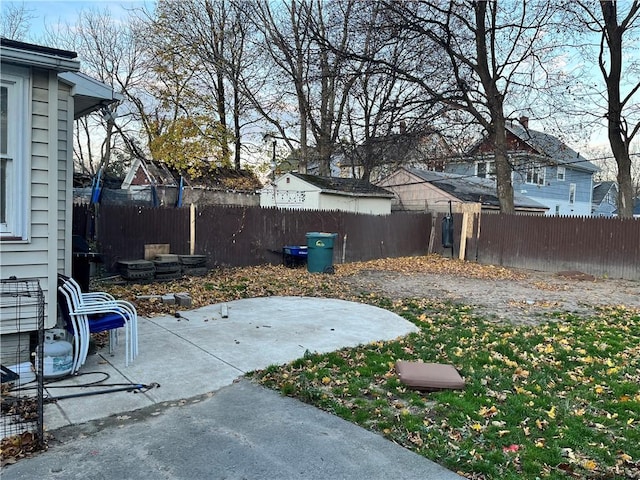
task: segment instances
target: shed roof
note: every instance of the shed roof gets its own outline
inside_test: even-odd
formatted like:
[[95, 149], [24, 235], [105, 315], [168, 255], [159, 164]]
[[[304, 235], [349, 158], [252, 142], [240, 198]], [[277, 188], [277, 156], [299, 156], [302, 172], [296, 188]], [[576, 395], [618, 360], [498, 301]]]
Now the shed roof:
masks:
[[394, 194], [382, 188], [361, 179], [330, 177], [325, 177], [314, 175], [291, 172], [289, 174], [319, 188], [326, 193], [349, 194], [384, 197], [393, 198]]
[[[464, 202], [476, 202], [486, 206], [500, 207], [500, 203], [497, 194], [496, 184], [494, 180], [482, 178], [474, 176], [467, 176], [449, 173], [428, 171], [412, 168], [405, 168], [408, 172], [446, 192]], [[516, 208], [537, 209], [547, 211], [548, 207], [519, 193], [514, 192], [514, 204]]]

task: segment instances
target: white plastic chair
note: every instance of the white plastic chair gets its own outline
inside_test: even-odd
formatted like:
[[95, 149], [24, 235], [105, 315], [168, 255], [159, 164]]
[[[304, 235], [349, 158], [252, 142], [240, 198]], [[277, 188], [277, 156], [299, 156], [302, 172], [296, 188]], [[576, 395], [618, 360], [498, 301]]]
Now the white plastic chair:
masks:
[[137, 335], [137, 313], [134, 306], [130, 303], [122, 300], [117, 300], [105, 292], [83, 293], [75, 281], [61, 276], [59, 290], [63, 304], [63, 313], [67, 313], [67, 320], [74, 335], [74, 361], [72, 369], [73, 374], [85, 363], [88, 352], [90, 334], [108, 330], [110, 337], [109, 342], [110, 352], [112, 352], [114, 343], [117, 343], [117, 329], [123, 327], [125, 331], [125, 367], [136, 357], [138, 352]]
[[72, 278], [58, 274], [60, 286], [64, 286], [69, 292], [76, 308], [81, 309], [86, 308], [91, 309], [98, 305], [102, 307], [115, 307], [124, 311], [127, 315], [127, 320], [130, 324], [129, 330], [131, 341], [131, 360], [135, 359], [138, 354], [137, 313], [135, 306], [128, 301], [117, 299], [107, 292], [82, 292], [80, 285]]

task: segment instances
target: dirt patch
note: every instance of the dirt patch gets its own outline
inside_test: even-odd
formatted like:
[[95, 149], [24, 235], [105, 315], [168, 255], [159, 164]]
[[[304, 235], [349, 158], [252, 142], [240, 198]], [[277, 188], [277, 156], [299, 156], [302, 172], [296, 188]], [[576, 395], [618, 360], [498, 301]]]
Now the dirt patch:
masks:
[[580, 272], [563, 272], [559, 274], [522, 270], [514, 270], [513, 278], [505, 279], [469, 278], [461, 275], [415, 272], [398, 272], [374, 270], [365, 270], [342, 279], [353, 288], [378, 293], [393, 299], [421, 297], [464, 303], [474, 307], [475, 312], [486, 318], [517, 323], [535, 323], [555, 312], [569, 312], [581, 315], [589, 315], [595, 313], [595, 307], [623, 305], [627, 307], [640, 308], [640, 282], [608, 279], [598, 279]]

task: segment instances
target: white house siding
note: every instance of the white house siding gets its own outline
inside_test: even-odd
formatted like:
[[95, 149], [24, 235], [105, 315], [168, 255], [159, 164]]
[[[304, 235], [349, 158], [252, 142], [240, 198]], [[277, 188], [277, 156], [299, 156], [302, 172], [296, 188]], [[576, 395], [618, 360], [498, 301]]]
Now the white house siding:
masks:
[[[33, 69], [30, 81], [31, 89], [31, 118], [30, 141], [31, 168], [28, 184], [28, 205], [29, 216], [27, 241], [2, 242], [2, 278], [13, 276], [20, 278], [37, 278], [45, 296], [45, 327], [49, 328], [55, 325], [57, 314], [55, 297], [50, 301], [56, 290], [56, 261], [51, 268], [49, 264], [50, 255], [61, 257], [56, 236], [59, 227], [58, 219], [60, 207], [58, 190], [67, 184], [58, 182], [59, 165], [67, 162], [66, 143], [63, 150], [59, 151], [58, 138], [61, 134], [57, 119], [58, 99], [59, 95], [68, 97], [69, 91], [65, 86], [59, 92], [58, 81], [55, 72]], [[1, 327], [3, 335], [17, 332], [17, 323], [8, 311], [3, 311]], [[37, 328], [36, 317], [21, 311], [20, 330], [26, 332]], [[63, 137], [68, 139], [65, 131]], [[66, 179], [66, 165], [64, 173]]]
[[321, 189], [307, 183], [292, 175], [286, 175], [278, 179], [275, 188], [271, 186], [264, 189], [261, 194], [260, 203], [261, 207], [273, 207], [299, 209], [319, 209], [319, 197]]
[[263, 189], [260, 196], [260, 206], [265, 207], [272, 207], [311, 210], [336, 210], [375, 215], [385, 215], [391, 213], [391, 203], [389, 198], [369, 196], [365, 194], [333, 193], [324, 192], [320, 188], [292, 175], [285, 175], [277, 180], [276, 189], [271, 186]]
[[66, 84], [59, 82], [57, 129], [58, 133], [57, 166], [57, 184], [58, 188], [57, 211], [57, 229], [56, 282], [58, 273], [71, 273], [72, 237], [73, 171], [71, 160], [72, 156], [73, 132], [73, 99], [71, 95], [71, 88]]
[[391, 203], [389, 198], [383, 197], [376, 197], [343, 195], [322, 193], [321, 192], [319, 200], [319, 210], [335, 210], [346, 211], [363, 214], [376, 215], [387, 215], [391, 213]]

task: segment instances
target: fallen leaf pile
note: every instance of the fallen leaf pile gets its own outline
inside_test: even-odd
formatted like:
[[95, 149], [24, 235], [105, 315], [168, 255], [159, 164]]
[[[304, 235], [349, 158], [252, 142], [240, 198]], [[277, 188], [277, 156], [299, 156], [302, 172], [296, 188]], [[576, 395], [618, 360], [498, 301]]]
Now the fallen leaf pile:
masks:
[[24, 432], [24, 433], [7, 437], [1, 440], [0, 445], [0, 463], [1, 467], [15, 463], [20, 459], [28, 456], [42, 449], [34, 433], [30, 432]]
[[146, 284], [132, 283], [120, 284], [98, 283], [92, 286], [94, 290], [105, 290], [119, 298], [133, 302], [141, 316], [171, 315], [188, 307], [163, 304], [159, 296], [184, 292], [189, 293], [193, 303], [188, 309], [245, 298], [251, 298], [269, 296], [308, 296], [338, 298], [359, 301], [360, 293], [353, 290], [344, 279], [364, 271], [380, 271], [406, 273], [429, 273], [492, 280], [524, 279], [526, 275], [506, 268], [444, 258], [437, 255], [429, 256], [390, 258], [336, 265], [334, 275], [308, 273], [305, 268], [290, 268], [280, 265], [267, 265], [239, 268], [219, 268], [211, 270], [205, 277], [185, 277], [179, 280], [168, 282], [157, 282]]
[[555, 283], [543, 282], [540, 281], [532, 283], [537, 289], [545, 291], [565, 291], [569, 289], [569, 285], [560, 283]]
[[525, 274], [508, 268], [492, 265], [488, 265], [448, 258], [437, 255], [378, 259], [365, 262], [356, 262], [338, 266], [337, 274], [344, 275], [356, 274], [364, 270], [371, 270], [407, 273], [425, 273], [447, 275], [490, 280], [521, 280], [526, 278]]
[[[2, 383], [2, 394], [0, 398], [0, 408], [3, 416], [2, 421], [4, 426], [12, 427], [15, 422], [15, 428], [23, 426], [27, 429], [35, 426], [38, 418], [38, 406], [36, 397], [15, 395], [12, 382]], [[14, 463], [19, 459], [30, 455], [35, 452], [41, 450], [41, 446], [33, 432], [26, 431], [20, 434], [11, 435], [0, 440], [0, 464], [4, 467], [5, 465]]]
[[[106, 290], [116, 297], [128, 300], [134, 303], [140, 316], [152, 316], [172, 314], [178, 311], [245, 298], [252, 298], [270, 296], [305, 296], [351, 298], [337, 275], [309, 274], [304, 268], [293, 269], [278, 265], [265, 265], [256, 267], [232, 268], [220, 268], [211, 270], [205, 277], [185, 277], [176, 281], [145, 284], [108, 285], [108, 284], [96, 285], [96, 289]], [[174, 304], [163, 304], [159, 296], [187, 292], [192, 300], [191, 306], [185, 307]]]

